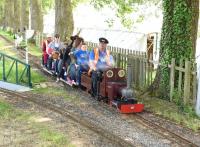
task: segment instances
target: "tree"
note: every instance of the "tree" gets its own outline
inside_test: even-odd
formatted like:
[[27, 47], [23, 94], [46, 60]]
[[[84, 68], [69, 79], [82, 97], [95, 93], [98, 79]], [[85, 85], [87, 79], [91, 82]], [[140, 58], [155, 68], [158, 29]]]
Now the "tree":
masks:
[[30, 4], [31, 18], [31, 29], [32, 29], [36, 31], [43, 32], [43, 16], [42, 9], [41, 0], [30, 0]]
[[[121, 19], [121, 21], [126, 27], [130, 27], [132, 23], [129, 18], [126, 17], [126, 15], [132, 13], [134, 9], [134, 5], [132, 4], [138, 3], [145, 2], [149, 0], [126, 0], [128, 1], [120, 0], [55, 0], [55, 33], [57, 33], [61, 34], [61, 38], [69, 37], [73, 31], [73, 27], [74, 23], [73, 19], [72, 10], [74, 8], [80, 3], [86, 3], [86, 2], [91, 4], [97, 9], [101, 9], [107, 6], [114, 10], [115, 11], [117, 16]], [[150, 0], [153, 2], [157, 2], [161, 0], [159, 0]], [[50, 1], [47, 1], [47, 5], [49, 5], [49, 2], [52, 0], [48, 0]]]
[[169, 73], [170, 75], [168, 68], [166, 68], [170, 63], [172, 58], [175, 58], [177, 64], [180, 59], [186, 59], [190, 60], [190, 59], [194, 58], [195, 51], [195, 47], [197, 36], [197, 31], [199, 12], [199, 0], [164, 0], [163, 3], [163, 22], [161, 38], [160, 55], [160, 57], [159, 62], [164, 66], [159, 66], [155, 79], [153, 83], [148, 90], [152, 91], [150, 92], [157, 91], [160, 96], [168, 98], [169, 96]]
[[11, 0], [5, 0], [4, 11], [4, 26], [8, 27], [13, 28], [13, 27], [14, 23], [13, 25], [14, 11], [14, 2]]
[[29, 22], [29, 0], [21, 0], [21, 16], [20, 29], [23, 30], [24, 28], [28, 28]]
[[15, 33], [16, 32], [17, 32], [18, 29], [20, 29], [21, 15], [21, 8], [20, 10], [21, 5], [19, 4], [21, 4], [21, 0], [15, 0], [14, 3], [14, 17], [13, 21], [14, 25], [13, 24], [14, 29], [13, 27]]
[[74, 24], [72, 10], [71, 0], [55, 0], [55, 33], [61, 34], [60, 35], [62, 40], [66, 39], [66, 37], [69, 38], [72, 33], [74, 28]]
[[55, 3], [54, 2], [56, 1], [52, 0], [42, 0], [41, 4], [42, 2], [42, 7], [43, 13], [47, 13], [48, 11], [49, 10], [54, 7], [55, 7]]
[[4, 25], [3, 23], [4, 19], [3, 21], [4, 17], [4, 12], [5, 0], [1, 0], [3, 1], [0, 1], [0, 25], [3, 26]]

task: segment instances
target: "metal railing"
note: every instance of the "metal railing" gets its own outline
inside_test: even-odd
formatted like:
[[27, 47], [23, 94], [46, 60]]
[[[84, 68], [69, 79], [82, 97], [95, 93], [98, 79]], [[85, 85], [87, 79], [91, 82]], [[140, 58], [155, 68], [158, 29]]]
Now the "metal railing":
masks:
[[30, 87], [32, 87], [31, 78], [31, 69], [30, 65], [23, 62], [17, 59], [0, 52], [0, 79], [7, 82], [14, 83], [21, 85], [26, 85]]

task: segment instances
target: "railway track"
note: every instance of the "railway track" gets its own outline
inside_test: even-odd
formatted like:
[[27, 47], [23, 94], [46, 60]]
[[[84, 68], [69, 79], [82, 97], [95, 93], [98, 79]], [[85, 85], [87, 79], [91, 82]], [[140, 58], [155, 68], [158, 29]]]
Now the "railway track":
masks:
[[64, 108], [55, 104], [53, 104], [49, 102], [44, 99], [45, 100], [42, 100], [39, 98], [27, 96], [21, 93], [11, 91], [0, 88], [0, 92], [6, 93], [5, 94], [9, 97], [13, 98], [15, 97], [20, 98], [26, 101], [32, 102], [42, 107], [50, 110], [62, 115], [62, 116], [70, 119], [91, 130], [101, 136], [109, 140], [114, 144], [118, 144], [120, 146], [132, 147], [135, 145], [130, 142], [125, 140], [114, 134], [113, 134], [107, 130], [96, 125], [77, 114], [67, 110]]
[[[16, 96], [20, 97], [24, 99], [35, 103], [46, 108], [56, 112], [77, 122], [90, 129], [104, 137], [105, 137], [114, 142], [118, 141], [117, 142], [118, 144], [122, 146], [134, 146], [134, 145], [127, 141], [111, 133], [104, 129], [94, 125], [79, 116], [76, 116], [76, 114], [73, 114], [62, 108], [52, 104], [37, 99], [24, 96], [19, 93], [14, 93], [10, 91], [5, 91], [7, 90], [0, 89], [0, 91], [3, 91]], [[127, 116], [127, 117], [129, 120], [136, 121], [140, 123], [146, 127], [156, 132], [165, 138], [180, 145], [181, 146], [185, 146], [198, 147], [199, 145], [195, 143], [175, 132], [173, 132], [161, 126], [157, 123], [144, 118], [143, 114], [149, 112], [144, 112], [140, 114], [128, 115]], [[109, 109], [113, 111], [113, 109], [112, 108], [108, 108], [107, 104], [101, 104], [102, 107], [97, 109]], [[35, 63], [34, 64], [35, 66], [41, 70], [46, 74], [49, 74], [46, 72], [43, 71], [41, 66]], [[31, 57], [35, 58], [33, 55], [29, 54]], [[88, 95], [84, 92], [83, 91], [84, 95]]]
[[[153, 130], [154, 130], [161, 135], [166, 138], [172, 141], [172, 142], [176, 142], [177, 143], [181, 146], [196, 147], [200, 146], [196, 144], [190, 140], [187, 139], [182, 136], [181, 136], [176, 133], [171, 131], [166, 128], [163, 127], [158, 124], [157, 124], [154, 122], [147, 120], [149, 119], [144, 118], [142, 113], [140, 114], [136, 114], [133, 116], [131, 116], [132, 118], [140, 123], [141, 123], [147, 127], [152, 129]], [[144, 111], [143, 113], [149, 113]]]

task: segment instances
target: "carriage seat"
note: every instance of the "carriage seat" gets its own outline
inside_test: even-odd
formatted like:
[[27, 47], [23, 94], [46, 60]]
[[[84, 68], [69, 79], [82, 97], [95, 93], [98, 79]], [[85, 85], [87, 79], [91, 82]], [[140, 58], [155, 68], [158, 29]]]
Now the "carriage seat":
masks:
[[85, 87], [88, 92], [91, 88], [91, 83], [92, 79], [91, 81], [91, 76], [88, 75], [87, 72], [83, 72], [81, 75], [81, 85]]

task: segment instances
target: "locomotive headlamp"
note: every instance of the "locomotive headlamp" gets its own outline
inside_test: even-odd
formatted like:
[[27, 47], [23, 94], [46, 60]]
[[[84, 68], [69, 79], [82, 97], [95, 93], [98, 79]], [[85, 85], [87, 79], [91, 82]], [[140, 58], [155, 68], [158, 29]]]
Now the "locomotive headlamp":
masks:
[[119, 70], [118, 72], [118, 76], [121, 78], [125, 76], [125, 70]]
[[108, 70], [106, 73], [106, 76], [109, 78], [113, 77], [113, 71], [112, 70]]

